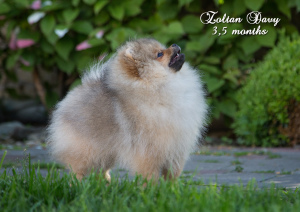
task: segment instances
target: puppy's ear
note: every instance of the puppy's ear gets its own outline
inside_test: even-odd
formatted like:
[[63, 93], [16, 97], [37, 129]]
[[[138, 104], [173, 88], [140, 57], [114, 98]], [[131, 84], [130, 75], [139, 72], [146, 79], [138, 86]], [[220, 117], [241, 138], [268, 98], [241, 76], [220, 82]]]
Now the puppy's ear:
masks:
[[128, 47], [125, 51], [125, 56], [130, 59], [134, 61], [133, 56], [133, 51], [131, 47]]
[[137, 66], [137, 64], [133, 57], [133, 49], [130, 47], [129, 47], [123, 52], [124, 56], [122, 57], [121, 64], [123, 67], [123, 68], [130, 77], [139, 78], [140, 78], [140, 75]]

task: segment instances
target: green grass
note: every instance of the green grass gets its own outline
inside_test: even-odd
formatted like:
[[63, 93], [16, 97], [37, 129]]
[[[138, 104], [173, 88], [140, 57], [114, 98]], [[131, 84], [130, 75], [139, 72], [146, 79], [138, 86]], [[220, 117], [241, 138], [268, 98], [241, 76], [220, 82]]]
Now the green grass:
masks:
[[24, 146], [12, 145], [4, 144], [0, 144], [0, 150], [5, 150], [9, 149], [10, 150], [24, 150], [25, 147]]
[[53, 167], [57, 169], [64, 169], [66, 168], [62, 165], [54, 162], [49, 163], [41, 162], [34, 162], [36, 163], [32, 163], [32, 167], [33, 166], [36, 168], [40, 167], [38, 168], [42, 169], [46, 169], [50, 167]]
[[244, 169], [242, 166], [238, 165], [236, 165], [235, 170], [237, 172], [242, 172]]
[[293, 173], [290, 171], [282, 171], [278, 174], [283, 175], [291, 175]]
[[220, 151], [198, 151], [193, 154], [200, 155], [205, 155], [209, 156], [207, 155], [220, 156], [228, 156], [232, 155], [228, 152]]
[[264, 155], [268, 156], [269, 159], [279, 158], [282, 157], [278, 154], [273, 153], [269, 151], [266, 151], [259, 150], [255, 151], [249, 151], [235, 152], [234, 155], [236, 157], [248, 156], [253, 155]]
[[241, 165], [243, 163], [238, 160], [235, 160], [230, 162], [232, 163], [230, 164], [235, 165]]
[[[119, 180], [113, 176], [110, 184], [94, 173], [91, 174], [80, 183], [70, 175], [65, 174], [61, 177], [55, 167], [48, 167], [48, 173], [46, 177], [42, 177], [38, 169], [31, 165], [29, 157], [27, 165], [23, 167], [23, 171], [19, 174], [12, 167], [12, 176], [5, 171], [0, 175], [0, 205], [1, 211], [173, 211], [258, 211], [300, 211], [300, 190], [292, 190], [278, 189], [274, 186], [264, 189], [259, 189], [254, 181], [249, 182], [246, 186], [240, 185], [231, 186], [212, 184], [204, 184], [200, 181], [193, 181], [190, 179], [179, 179], [173, 182], [167, 181], [160, 179], [159, 183], [149, 183], [144, 187], [143, 185], [146, 181], [137, 176], [133, 181], [127, 178]], [[5, 153], [0, 163], [1, 168]]]
[[276, 172], [273, 170], [268, 170], [264, 171], [253, 171], [253, 173], [263, 173], [261, 174], [266, 173], [270, 173], [274, 174]]
[[203, 151], [198, 151], [193, 154], [200, 155], [204, 155], [209, 156], [207, 155], [220, 156], [232, 156], [232, 155], [236, 157], [240, 157], [254, 155], [264, 155], [268, 156], [269, 159], [279, 158], [281, 157], [279, 154], [273, 153], [269, 151], [258, 150], [252, 151], [244, 151], [236, 152], [232, 153], [223, 151], [213, 151], [201, 150]]
[[2, 164], [2, 168], [10, 168], [15, 166], [18, 164], [11, 162], [6, 162], [8, 163], [4, 163]]
[[207, 163], [219, 163], [221, 161], [217, 160], [205, 160], [202, 162]]
[[265, 171], [253, 171], [253, 173], [273, 173], [274, 174], [275, 173], [279, 175], [290, 175], [293, 173], [290, 171], [286, 171], [276, 172], [273, 170], [267, 170]]
[[[63, 165], [52, 162], [51, 163], [39, 162], [33, 162], [32, 161], [31, 166], [34, 166], [35, 168], [46, 169], [49, 167], [53, 167], [57, 169], [65, 169], [65, 167]], [[17, 167], [21, 167], [23, 164], [20, 162], [7, 162], [2, 164], [2, 168], [8, 168]]]

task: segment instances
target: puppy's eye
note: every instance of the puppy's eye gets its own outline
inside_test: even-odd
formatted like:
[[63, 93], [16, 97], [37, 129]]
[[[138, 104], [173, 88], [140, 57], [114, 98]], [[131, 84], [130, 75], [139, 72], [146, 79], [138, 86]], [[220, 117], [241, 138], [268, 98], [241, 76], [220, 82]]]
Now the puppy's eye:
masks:
[[157, 55], [158, 58], [163, 56], [163, 52], [159, 52]]

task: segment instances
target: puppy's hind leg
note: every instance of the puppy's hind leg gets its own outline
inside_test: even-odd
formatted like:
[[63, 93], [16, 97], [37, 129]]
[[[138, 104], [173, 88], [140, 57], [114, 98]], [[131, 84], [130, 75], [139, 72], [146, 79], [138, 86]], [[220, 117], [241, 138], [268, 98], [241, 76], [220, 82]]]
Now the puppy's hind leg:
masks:
[[72, 160], [72, 158], [67, 158], [69, 159], [68, 162], [66, 162], [68, 168], [70, 169], [71, 173], [75, 174], [75, 176], [77, 179], [77, 180], [81, 181], [85, 175], [86, 176], [88, 173], [88, 164], [80, 160], [76, 161], [77, 160]]
[[179, 177], [183, 169], [183, 163], [179, 164], [181, 165], [173, 166], [169, 166], [169, 167], [167, 166], [163, 167], [162, 172], [162, 176], [163, 176], [165, 180], [174, 180]]
[[136, 157], [134, 161], [134, 165], [135, 167], [134, 171], [138, 174], [142, 175], [142, 177], [147, 179], [148, 180], [154, 179], [152, 180], [157, 181], [158, 181], [159, 176], [160, 172], [160, 165], [159, 161], [154, 158], [149, 158], [146, 156], [142, 156], [140, 157]]
[[104, 157], [100, 163], [100, 164], [97, 165], [101, 168], [101, 170], [102, 176], [98, 176], [101, 177], [103, 176], [110, 184], [111, 181], [110, 170], [115, 164], [116, 159], [113, 155], [109, 155], [109, 156]]
[[111, 181], [111, 177], [109, 171], [111, 170], [107, 170], [104, 174], [105, 179], [110, 183]]

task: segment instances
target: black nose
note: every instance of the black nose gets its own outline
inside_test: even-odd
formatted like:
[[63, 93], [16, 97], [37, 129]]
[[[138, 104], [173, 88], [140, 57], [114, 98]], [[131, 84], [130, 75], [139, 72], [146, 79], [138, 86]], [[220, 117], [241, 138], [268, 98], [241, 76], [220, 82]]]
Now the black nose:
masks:
[[171, 47], [172, 47], [174, 52], [179, 53], [180, 53], [181, 49], [177, 44], [172, 44]]

